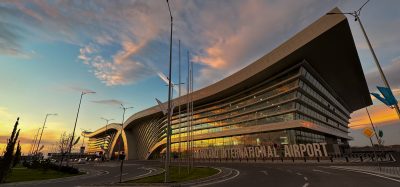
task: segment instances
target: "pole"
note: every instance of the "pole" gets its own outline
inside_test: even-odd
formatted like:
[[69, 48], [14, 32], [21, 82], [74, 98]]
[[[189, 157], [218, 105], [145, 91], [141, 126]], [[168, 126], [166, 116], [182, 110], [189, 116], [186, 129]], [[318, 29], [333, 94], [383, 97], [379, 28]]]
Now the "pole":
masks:
[[187, 171], [189, 175], [190, 169], [189, 152], [189, 143], [190, 139], [189, 138], [190, 132], [189, 127], [190, 109], [189, 105], [190, 101], [189, 99], [190, 91], [189, 87], [190, 83], [190, 73], [189, 56], [189, 50], [187, 53], [188, 60], [187, 63], [187, 74], [188, 72], [187, 79], [187, 104], [186, 108], [187, 112], [186, 119], [186, 130], [187, 136], [186, 134], [187, 144], [186, 152], [187, 162]]
[[[181, 171], [181, 104], [179, 104], [178, 112], [179, 120], [179, 131], [178, 129], [179, 136], [178, 153], [179, 151], [178, 157], [179, 155], [178, 162], [178, 174], [180, 177]], [[179, 41], [179, 73], [178, 71], [179, 80], [178, 84], [179, 86], [179, 99], [181, 96], [181, 56], [180, 39]]]
[[81, 92], [80, 100], [79, 102], [78, 109], [75, 122], [74, 127], [72, 134], [72, 135], [68, 149], [67, 163], [67, 167], [69, 163], [69, 159], [71, 152], [72, 146], [75, 134], [75, 133], [77, 122], [79, 115], [80, 108], [83, 95], [84, 95], [84, 92]]
[[380, 171], [381, 171], [381, 167], [376, 154], [375, 147], [373, 144], [372, 138], [370, 136], [369, 140], [370, 138], [371, 145], [373, 149], [374, 156], [376, 159], [376, 161], [378, 165]]
[[[357, 12], [355, 11], [354, 15], [356, 19], [356, 21], [358, 21], [361, 28], [364, 36], [366, 40], [370, 50], [373, 56], [374, 60], [375, 63], [379, 71], [381, 77], [384, 82], [385, 86], [389, 89], [391, 90], [390, 86], [382, 69], [375, 53], [373, 49], [369, 39], [363, 26], [360, 18]], [[396, 111], [399, 118], [400, 120], [400, 110], [398, 104], [395, 104], [394, 107]]]
[[35, 150], [37, 138], [40, 130], [42, 128], [38, 128], [37, 132], [34, 138], [31, 148], [29, 153], [32, 154], [33, 154], [34, 150]]
[[191, 88], [191, 119], [190, 123], [191, 129], [190, 131], [191, 135], [191, 167], [193, 170], [194, 164], [194, 142], [193, 121], [194, 117], [193, 116], [194, 112], [193, 93], [193, 73], [194, 75], [193, 66], [193, 62], [189, 60], [190, 61], [191, 69], [191, 80], [190, 84]]
[[121, 155], [121, 145], [123, 129], [124, 117], [126, 110], [129, 109], [134, 108], [132, 107], [124, 107], [124, 106], [122, 103], [121, 106], [123, 110], [122, 120], [121, 125], [120, 136], [121, 138], [119, 142], [118, 155], [118, 160], [122, 161], [121, 162], [120, 169], [120, 184], [122, 181], [123, 163], [125, 159], [125, 154], [123, 154], [124, 156]]
[[40, 136], [37, 146], [37, 148], [35, 152], [36, 152], [37, 155], [39, 150], [39, 149], [43, 133], [46, 123], [48, 116], [53, 115], [57, 115], [55, 114], [46, 114], [46, 115], [43, 125]]
[[42, 136], [45, 126], [47, 119], [49, 114], [46, 114], [46, 115], [42, 128], [39, 140], [37, 144], [37, 148], [36, 149], [35, 154], [38, 154], [38, 151], [39, 149]]
[[171, 107], [171, 91], [172, 67], [172, 39], [173, 19], [168, 0], [167, 1], [168, 7], [170, 15], [170, 47], [169, 66], [169, 73], [168, 98], [168, 115], [167, 134], [166, 132], [167, 138], [166, 157], [165, 168], [165, 172], [164, 181], [166, 184], [169, 180], [169, 174], [170, 154], [170, 136], [171, 116], [171, 112], [172, 114]]
[[379, 145], [380, 145], [380, 143], [377, 133], [375, 129], [375, 127], [373, 123], [368, 110], [367, 107], [365, 108], [370, 121], [372, 127], [376, 138]]

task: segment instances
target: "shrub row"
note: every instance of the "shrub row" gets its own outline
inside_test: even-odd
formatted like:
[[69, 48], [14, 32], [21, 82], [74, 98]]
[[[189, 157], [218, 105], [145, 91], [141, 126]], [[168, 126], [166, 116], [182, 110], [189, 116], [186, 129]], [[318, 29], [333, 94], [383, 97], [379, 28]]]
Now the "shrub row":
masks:
[[31, 169], [41, 169], [46, 170], [50, 169], [55, 170], [66, 173], [73, 174], [78, 174], [79, 172], [79, 170], [78, 169], [71, 166], [60, 166], [56, 164], [50, 162], [50, 160], [45, 160], [41, 161], [35, 160], [31, 160], [33, 161], [25, 161], [23, 162], [23, 166], [28, 168]]

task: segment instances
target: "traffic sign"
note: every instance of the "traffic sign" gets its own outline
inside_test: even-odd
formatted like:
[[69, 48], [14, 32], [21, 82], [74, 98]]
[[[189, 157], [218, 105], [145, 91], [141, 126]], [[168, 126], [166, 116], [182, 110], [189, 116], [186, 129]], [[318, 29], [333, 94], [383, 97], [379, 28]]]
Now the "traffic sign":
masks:
[[383, 136], [383, 132], [384, 131], [380, 130], [378, 132], [379, 137], [382, 138]]
[[363, 130], [363, 134], [367, 137], [370, 138], [374, 135], [374, 131], [370, 128], [366, 128]]

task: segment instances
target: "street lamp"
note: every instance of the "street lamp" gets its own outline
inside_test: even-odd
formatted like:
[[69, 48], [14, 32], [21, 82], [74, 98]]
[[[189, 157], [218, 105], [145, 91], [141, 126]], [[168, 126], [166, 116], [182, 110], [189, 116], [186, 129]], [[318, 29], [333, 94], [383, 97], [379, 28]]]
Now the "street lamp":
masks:
[[[108, 119], [101, 117], [101, 119], [106, 121], [105, 134], [105, 136], [103, 146], [105, 148], [106, 141], [107, 135], [107, 128], [110, 120], [111, 121], [115, 119]], [[104, 155], [106, 155], [106, 152], [104, 148]], [[107, 145], [107, 149], [108, 151], [108, 147]]]
[[[373, 56], [374, 60], [375, 63], [379, 71], [381, 77], [386, 87], [391, 90], [390, 86], [382, 69], [375, 53], [373, 49], [369, 39], [363, 26], [360, 17], [360, 15], [362, 8], [370, 1], [368, 0], [357, 10], [352, 13], [327, 13], [327, 15], [340, 14], [350, 15], [354, 17], [356, 22], [358, 21], [364, 36], [366, 40], [370, 50]], [[398, 105], [397, 103], [393, 105], [395, 109], [399, 118], [400, 118], [400, 110]]]
[[[122, 120], [121, 125], [121, 134], [120, 132], [121, 139], [122, 141], [122, 133], [123, 129], [124, 117], [126, 110], [134, 108], [135, 107], [126, 107], [122, 104], [121, 103], [121, 107], [123, 110]], [[119, 159], [121, 147], [121, 144], [119, 141], [118, 156], [118, 161]]]
[[168, 182], [169, 178], [169, 172], [170, 152], [170, 136], [171, 116], [171, 87], [172, 89], [171, 81], [172, 75], [171, 77], [172, 71], [172, 39], [173, 19], [170, 7], [169, 2], [170, 1], [166, 0], [167, 3], [170, 16], [170, 47], [169, 66], [169, 72], [168, 97], [168, 110], [167, 114], [168, 116], [167, 133], [166, 131], [167, 140], [166, 153], [165, 170], [164, 183]]
[[48, 116], [53, 115], [55, 116], [59, 114], [56, 113], [51, 113], [53, 114], [46, 114], [46, 115], [43, 126], [42, 125], [40, 137], [38, 142], [37, 144], [37, 148], [35, 152], [35, 154], [38, 154], [39, 149], [43, 133], [46, 123]]
[[72, 134], [71, 140], [69, 146], [68, 151], [67, 164], [67, 166], [69, 162], [69, 158], [71, 153], [72, 145], [74, 140], [75, 132], [76, 127], [79, 114], [81, 103], [83, 95], [89, 94], [93, 94], [97, 92], [91, 91], [82, 91], [81, 94], [79, 103], [77, 113], [75, 122], [74, 127]]
[[41, 128], [38, 128], [37, 133], [35, 134], [33, 142], [31, 148], [29, 152], [30, 155], [34, 155], [33, 154], [35, 150], [37, 140], [39, 133], [39, 132]]
[[120, 184], [122, 181], [122, 176], [123, 166], [123, 162], [125, 158], [120, 159], [122, 158], [120, 156], [122, 136], [123, 129], [124, 117], [126, 110], [134, 108], [135, 107], [125, 107], [121, 102], [121, 108], [123, 109], [123, 113], [122, 118], [121, 127], [120, 136], [121, 138], [119, 142], [118, 155], [118, 160], [121, 160], [120, 171]]

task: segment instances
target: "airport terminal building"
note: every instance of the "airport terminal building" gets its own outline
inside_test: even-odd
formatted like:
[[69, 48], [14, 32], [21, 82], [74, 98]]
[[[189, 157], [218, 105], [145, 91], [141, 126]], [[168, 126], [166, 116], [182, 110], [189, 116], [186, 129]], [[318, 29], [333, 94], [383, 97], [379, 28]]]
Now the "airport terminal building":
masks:
[[[256, 153], [273, 149], [273, 155], [283, 155], [300, 156], [295, 152], [308, 152], [310, 147], [315, 148], [314, 153], [307, 156], [317, 155], [318, 150], [329, 155], [335, 155], [345, 153], [349, 147], [348, 141], [352, 139], [348, 134], [349, 115], [354, 111], [372, 104], [364, 75], [347, 19], [342, 15], [325, 15], [272, 51], [243, 69], [216, 83], [191, 93], [188, 97], [193, 99], [194, 111], [192, 117], [192, 136], [195, 155], [199, 158], [204, 158], [204, 152], [208, 153], [213, 150], [215, 159], [228, 152], [224, 157], [235, 158], [255, 157]], [[89, 133], [85, 133], [84, 137], [89, 137], [89, 152], [97, 152], [105, 150], [110, 157], [117, 154], [119, 145], [129, 159], [152, 159], [161, 157], [165, 153], [166, 143], [166, 130], [167, 120], [163, 113], [157, 105], [130, 116], [123, 124], [112, 124]], [[187, 95], [173, 99], [174, 106], [181, 106], [181, 114], [179, 120], [178, 107], [175, 108], [172, 118], [172, 152], [177, 153], [181, 141], [181, 152], [186, 153], [188, 116], [186, 111]], [[339, 12], [338, 8], [331, 11]], [[288, 153], [286, 148], [291, 148]]]

